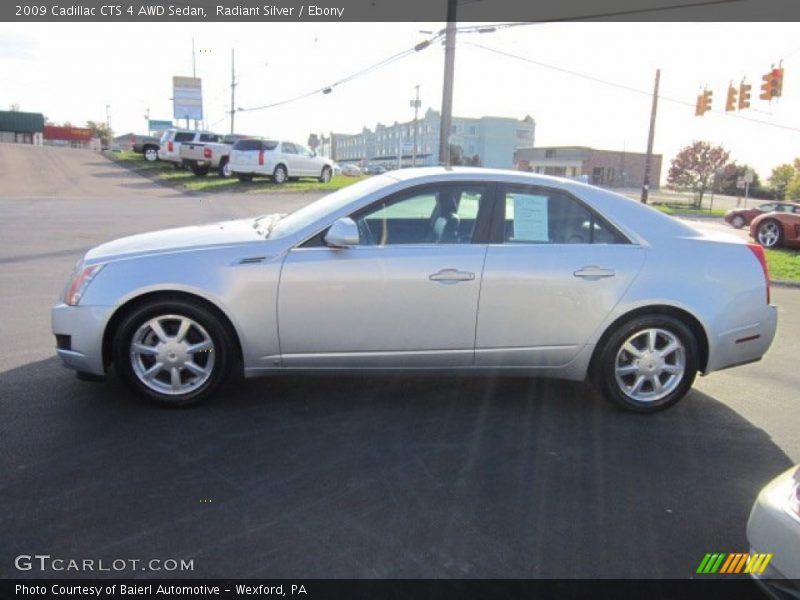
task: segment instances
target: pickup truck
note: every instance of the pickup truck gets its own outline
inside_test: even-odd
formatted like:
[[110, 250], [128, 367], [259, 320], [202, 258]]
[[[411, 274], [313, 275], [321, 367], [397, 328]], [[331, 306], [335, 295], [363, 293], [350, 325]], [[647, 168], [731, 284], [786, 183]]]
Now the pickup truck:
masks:
[[191, 169], [196, 176], [206, 176], [210, 170], [216, 170], [220, 177], [230, 177], [231, 173], [228, 163], [232, 145], [221, 141], [220, 135], [217, 141], [193, 141], [180, 143], [179, 155], [182, 162]]
[[145, 160], [152, 162], [158, 160], [159, 138], [151, 136], [139, 135], [133, 134], [132, 137], [132, 151], [144, 155]]

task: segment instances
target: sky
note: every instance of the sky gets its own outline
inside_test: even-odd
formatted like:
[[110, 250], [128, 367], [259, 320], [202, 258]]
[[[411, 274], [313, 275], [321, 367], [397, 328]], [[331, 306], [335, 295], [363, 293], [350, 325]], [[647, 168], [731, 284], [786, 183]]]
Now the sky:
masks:
[[[456, 54], [453, 114], [461, 117], [500, 116], [520, 118], [530, 114], [536, 122], [535, 146], [578, 145], [635, 152], [646, 151], [654, 74], [661, 68], [661, 83], [654, 151], [664, 156], [663, 183], [671, 157], [695, 139], [723, 145], [736, 162], [750, 164], [765, 179], [776, 166], [800, 155], [800, 23], [537, 23], [483, 34], [459, 34]], [[231, 48], [235, 50], [236, 106], [246, 108], [277, 102], [326, 86], [430, 37], [420, 31], [439, 31], [443, 23], [182, 23], [5, 23], [0, 25], [0, 109], [19, 104], [20, 110], [44, 113], [51, 121], [82, 125], [88, 120], [105, 120], [107, 104], [115, 133], [144, 132], [146, 110], [153, 119], [172, 119], [172, 75], [192, 75], [192, 42], [194, 38], [197, 76], [202, 78], [207, 127], [224, 134], [230, 131]], [[421, 108], [441, 109], [444, 48], [438, 44], [321, 94], [274, 108], [236, 113], [235, 132], [286, 138], [305, 144], [311, 132], [357, 133], [365, 126], [411, 120], [414, 85], [420, 85]], [[725, 93], [731, 80], [737, 85], [743, 76], [753, 85], [751, 109], [724, 115]], [[785, 71], [784, 96], [770, 103], [758, 99], [761, 76], [781, 60]], [[705, 84], [714, 92], [714, 112], [694, 117], [695, 98]], [[489, 51], [474, 44], [526, 58], [531, 63]]]

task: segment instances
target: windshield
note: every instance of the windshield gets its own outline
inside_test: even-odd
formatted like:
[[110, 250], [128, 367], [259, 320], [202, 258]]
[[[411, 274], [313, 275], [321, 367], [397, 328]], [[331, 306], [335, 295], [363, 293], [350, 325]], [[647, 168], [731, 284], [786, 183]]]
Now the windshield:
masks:
[[388, 176], [379, 176], [370, 178], [343, 188], [295, 211], [274, 224], [272, 231], [268, 233], [268, 237], [276, 239], [295, 234], [305, 227], [312, 224], [326, 215], [335, 212], [344, 207], [359, 197], [366, 195], [396, 181], [395, 179]]

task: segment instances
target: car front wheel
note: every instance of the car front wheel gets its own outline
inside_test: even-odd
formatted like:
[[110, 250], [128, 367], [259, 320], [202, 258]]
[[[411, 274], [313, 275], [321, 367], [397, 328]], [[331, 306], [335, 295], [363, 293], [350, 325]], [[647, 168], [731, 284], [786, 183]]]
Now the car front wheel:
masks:
[[780, 222], [770, 219], [759, 224], [757, 231], [757, 239], [760, 244], [765, 247], [770, 248], [778, 246], [782, 244], [783, 232]]
[[123, 319], [114, 338], [113, 355], [115, 365], [123, 380], [136, 392], [154, 402], [173, 407], [183, 407], [196, 404], [208, 398], [225, 378], [229, 370], [232, 344], [229, 333], [216, 315], [202, 306], [180, 300], [157, 301], [140, 306]]
[[611, 334], [601, 349], [594, 378], [605, 398], [625, 409], [641, 413], [652, 413], [673, 405], [686, 395], [693, 383], [698, 370], [698, 356], [697, 343], [693, 333], [684, 323], [673, 317], [665, 315], [651, 315], [636, 318], [623, 324]]
[[737, 229], [741, 229], [746, 223], [745, 222], [745, 218], [740, 215], [734, 216], [731, 222], [732, 226]]
[[152, 147], [146, 147], [144, 151], [144, 157], [146, 161], [153, 162], [159, 159], [158, 158], [157, 149]]

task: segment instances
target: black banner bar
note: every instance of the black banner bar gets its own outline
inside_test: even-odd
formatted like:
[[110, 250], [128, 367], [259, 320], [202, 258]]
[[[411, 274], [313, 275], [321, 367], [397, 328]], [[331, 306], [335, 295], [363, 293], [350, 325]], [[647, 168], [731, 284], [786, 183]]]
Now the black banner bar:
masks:
[[230, 600], [248, 598], [288, 598], [314, 600], [384, 600], [393, 599], [426, 600], [462, 600], [468, 598], [479, 598], [483, 600], [551, 599], [613, 598], [617, 600], [686, 600], [716, 598], [731, 600], [751, 600], [763, 597], [758, 585], [745, 576], [727, 579], [674, 580], [300, 580], [117, 580], [107, 579], [85, 580], [1, 580], [0, 597], [4, 600], [31, 598], [54, 600], [93, 598], [99, 600], [192, 598], [196, 600]]
[[[440, 22], [446, 19], [446, 0], [313, 0], [309, 2], [290, 0], [4, 0], [0, 5], [0, 21], [21, 22], [160, 22]], [[783, 0], [639, 0], [635, 3], [628, 0], [552, 0], [548, 2], [524, 0], [459, 0], [456, 19], [460, 22], [480, 22], [621, 21], [800, 21], [800, 3]]]

